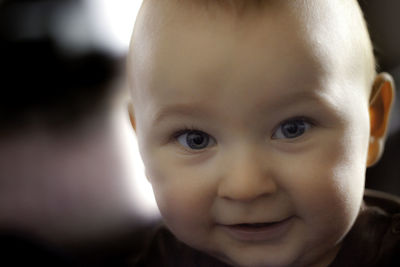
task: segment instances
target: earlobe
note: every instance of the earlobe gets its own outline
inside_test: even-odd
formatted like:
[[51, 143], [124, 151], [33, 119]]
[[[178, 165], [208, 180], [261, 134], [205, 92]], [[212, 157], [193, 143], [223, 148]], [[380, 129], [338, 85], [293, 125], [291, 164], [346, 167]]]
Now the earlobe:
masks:
[[367, 163], [367, 166], [371, 166], [377, 162], [380, 158], [383, 152], [386, 134], [388, 127], [389, 123], [390, 113], [392, 106], [394, 98], [394, 86], [392, 77], [386, 73], [382, 73], [377, 75], [374, 82], [370, 97], [369, 109], [370, 121], [370, 138]]
[[129, 102], [128, 107], [129, 118], [133, 129], [136, 131], [136, 126], [134, 114], [133, 104], [131, 102], [130, 104]]

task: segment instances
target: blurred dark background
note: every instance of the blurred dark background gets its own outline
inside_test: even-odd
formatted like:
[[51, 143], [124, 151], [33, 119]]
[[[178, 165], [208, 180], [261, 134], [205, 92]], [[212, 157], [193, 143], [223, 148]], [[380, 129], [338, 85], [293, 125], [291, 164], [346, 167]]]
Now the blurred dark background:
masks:
[[[393, 77], [398, 88], [400, 88], [400, 1], [394, 0], [359, 0], [369, 27], [370, 34], [375, 48], [375, 53], [379, 66], [379, 71], [389, 72]], [[383, 156], [381, 160], [374, 166], [369, 168], [367, 172], [366, 187], [400, 195], [400, 94], [397, 88], [395, 105], [392, 114], [390, 128]]]
[[[110, 83], [121, 73], [124, 58], [116, 56], [92, 42], [89, 28], [86, 36], [87, 40], [72, 40], [68, 43], [63, 43], [59, 32], [67, 33], [78, 29], [68, 28], [62, 20], [62, 12], [73, 8], [78, 9], [82, 6], [82, 1], [74, 0], [27, 0], [23, 1], [5, 0], [1, 2], [0, 17], [0, 53], [1, 63], [0, 68], [2, 87], [2, 96], [0, 100], [0, 134], [36, 123], [54, 131], [68, 128], [102, 106], [107, 104], [112, 95]], [[79, 26], [85, 29], [85, 24]]]
[[[99, 41], [95, 35], [97, 30], [93, 28], [94, 22], [86, 18], [88, 5], [86, 0], [0, 0], [0, 213], [0, 266], [72, 266], [71, 262], [78, 258], [90, 266], [113, 265], [114, 258], [122, 259], [121, 254], [128, 253], [134, 246], [132, 236], [137, 227], [146, 219], [146, 207], [136, 194], [134, 178], [135, 163], [132, 154], [132, 130], [129, 124], [126, 103], [127, 90], [124, 81], [125, 54], [116, 52]], [[13, 265], [4, 265], [8, 260], [13, 261]], [[104, 29], [104, 38], [113, 38], [106, 34]]]

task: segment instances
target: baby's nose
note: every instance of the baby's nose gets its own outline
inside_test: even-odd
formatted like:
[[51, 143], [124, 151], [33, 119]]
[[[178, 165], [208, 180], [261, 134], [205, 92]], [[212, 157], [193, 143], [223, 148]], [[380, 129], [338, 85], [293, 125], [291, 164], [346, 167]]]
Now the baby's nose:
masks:
[[257, 149], [250, 151], [239, 151], [236, 153], [230, 153], [227, 157], [223, 173], [220, 178], [220, 182], [218, 188], [218, 196], [227, 199], [241, 201], [250, 201], [265, 195], [274, 194], [278, 189], [273, 173], [265, 157], [259, 153]]

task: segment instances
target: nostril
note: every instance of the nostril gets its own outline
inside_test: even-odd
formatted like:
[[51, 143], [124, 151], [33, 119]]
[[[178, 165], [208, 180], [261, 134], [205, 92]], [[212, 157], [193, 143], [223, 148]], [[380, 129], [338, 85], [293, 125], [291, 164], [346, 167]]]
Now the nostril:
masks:
[[219, 178], [218, 191], [218, 196], [226, 199], [240, 201], [252, 201], [262, 196], [274, 194], [278, 191], [278, 186], [275, 175], [270, 168], [270, 166], [265, 164], [265, 159], [260, 160], [261, 156], [258, 154], [258, 149], [254, 149], [244, 148], [231, 157], [233, 161], [229, 162], [229, 165], [225, 167]]
[[278, 192], [278, 187], [276, 183], [269, 178], [264, 179], [260, 178], [258, 180], [249, 178], [245, 181], [240, 181], [236, 180], [230, 181], [225, 181], [219, 185], [218, 191], [218, 195], [223, 198], [236, 201], [253, 201], [262, 197], [274, 195]]

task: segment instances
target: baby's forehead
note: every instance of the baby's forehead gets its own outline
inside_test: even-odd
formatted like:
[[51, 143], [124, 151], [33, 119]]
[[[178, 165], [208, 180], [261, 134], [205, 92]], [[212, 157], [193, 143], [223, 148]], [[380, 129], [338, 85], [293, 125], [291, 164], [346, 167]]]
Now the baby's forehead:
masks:
[[[372, 81], [375, 71], [371, 45], [359, 7], [355, 1], [328, 1], [322, 0], [308, 1], [248, 1], [246, 5], [238, 5], [235, 10], [231, 4], [242, 1], [164, 1], [159, 5], [154, 5], [153, 0], [147, 0], [138, 17], [133, 38], [131, 52], [131, 76], [136, 70], [141, 68], [137, 62], [156, 65], [160, 64], [166, 71], [162, 73], [167, 76], [169, 69], [183, 74], [193, 61], [206, 61], [204, 65], [205, 71], [214, 72], [213, 68], [219, 64], [227, 69], [229, 65], [228, 61], [221, 65], [221, 61], [216, 62], [230, 49], [241, 47], [235, 50], [234, 58], [240, 58], [239, 54], [243, 54], [243, 64], [251, 64], [255, 62], [251, 57], [258, 58], [264, 56], [266, 61], [271, 60], [278, 61], [285, 60], [289, 63], [307, 64], [311, 57], [333, 62], [323, 65], [327, 67], [336, 68], [340, 71], [346, 70], [345, 75], [355, 75], [358, 69], [365, 70], [362, 74]], [[303, 46], [303, 51], [290, 48], [291, 44]], [[182, 69], [173, 69], [174, 65], [178, 67], [180, 61]], [[204, 54], [213, 55], [207, 58]], [[263, 48], [255, 50], [256, 46]], [[307, 52], [309, 57], [305, 60]], [[281, 58], [274, 56], [279, 54]]]

